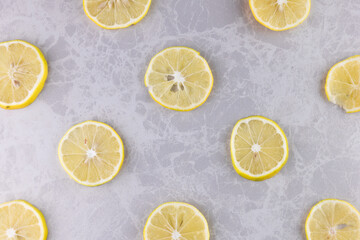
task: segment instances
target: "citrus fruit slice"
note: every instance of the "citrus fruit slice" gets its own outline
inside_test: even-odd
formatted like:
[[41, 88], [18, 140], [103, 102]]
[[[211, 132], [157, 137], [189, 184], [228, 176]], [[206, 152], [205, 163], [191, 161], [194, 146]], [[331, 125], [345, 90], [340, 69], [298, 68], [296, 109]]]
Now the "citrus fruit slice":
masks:
[[328, 100], [333, 103], [341, 106], [345, 111], [349, 113], [356, 112], [360, 111], [360, 56], [353, 56], [337, 64], [331, 68], [328, 74], [326, 81], [325, 89]]
[[93, 121], [86, 121], [72, 127], [65, 135], [60, 142], [58, 152], [61, 164], [69, 175], [76, 181], [81, 184], [87, 186], [97, 186], [110, 181], [117, 175], [122, 165], [124, 157], [124, 147], [121, 139], [114, 129], [104, 123]]
[[42, 90], [47, 77], [48, 69], [47, 63], [43, 55], [39, 49], [33, 45], [24, 41], [18, 40], [11, 41], [0, 43], [0, 107], [7, 109], [16, 109], [23, 108], [31, 104], [37, 97]]
[[311, 4], [311, 0], [250, 0], [250, 7], [253, 14], [255, 18], [259, 23], [268, 28], [275, 31], [282, 31], [290, 29], [295, 27], [301, 24], [308, 16], [310, 12]]
[[161, 205], [152, 212], [147, 221], [144, 230], [144, 240], [157, 240], [161, 239], [168, 240], [208, 240], [210, 237], [209, 230], [207, 222], [205, 218], [198, 209], [191, 205], [185, 203], [175, 202], [169, 202]]
[[360, 215], [358, 211], [350, 204], [346, 202], [341, 200], [332, 199], [328, 199], [320, 202], [313, 207], [310, 212], [307, 218], [305, 226], [306, 235], [308, 240], [351, 240], [360, 239]]
[[44, 217], [40, 211], [36, 208], [27, 202], [22, 200], [17, 200], [9, 202], [0, 204], [0, 239], [5, 240], [46, 240], [48, 232], [46, 224]]
[[151, 4], [151, 0], [83, 0], [83, 4], [86, 15], [94, 22], [101, 27], [107, 29], [114, 29], [125, 28], [134, 25], [143, 19], [147, 13]]
[[261, 181], [272, 177], [277, 174], [286, 163], [288, 156], [288, 143], [285, 134], [281, 128], [273, 121], [264, 117], [258, 116], [253, 116], [239, 120], [232, 131], [231, 142], [231, 153], [233, 165], [238, 174], [250, 180]]
[[185, 47], [173, 47], [163, 50], [152, 58], [145, 76], [145, 84], [152, 98], [161, 105], [172, 110], [183, 111], [189, 111], [198, 107], [204, 103], [208, 97], [212, 89], [213, 83], [213, 76], [210, 67], [204, 58], [195, 50]]

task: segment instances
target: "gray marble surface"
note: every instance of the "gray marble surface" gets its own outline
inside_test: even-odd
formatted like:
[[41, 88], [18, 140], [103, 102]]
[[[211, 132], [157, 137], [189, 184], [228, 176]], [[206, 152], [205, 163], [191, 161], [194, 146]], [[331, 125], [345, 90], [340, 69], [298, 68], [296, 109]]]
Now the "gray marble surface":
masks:
[[[286, 32], [271, 32], [254, 21], [247, 0], [154, 0], [148, 14], [138, 25], [122, 30], [111, 31], [102, 29], [87, 19], [80, 0], [1, 0], [0, 41], [22, 39], [41, 47], [49, 64], [49, 76], [44, 89], [35, 102], [25, 109], [12, 111], [0, 110], [0, 202], [22, 198], [36, 205], [45, 215], [49, 229], [49, 239], [84, 240], [113, 240], [142, 239], [142, 230], [148, 216], [155, 207], [166, 201], [183, 201], [193, 204], [202, 211], [208, 220], [211, 231], [211, 239], [226, 240], [263, 240], [304, 239], [304, 221], [312, 205], [323, 198], [338, 198], [346, 200], [360, 209], [360, 114], [348, 114], [326, 100], [323, 87], [326, 75], [331, 66], [343, 59], [359, 53], [360, 43], [360, 0], [314, 0], [309, 18], [301, 26]], [[194, 111], [183, 113], [165, 109], [151, 99], [142, 80], [151, 57], [162, 49], [174, 45], [184, 45], [198, 50], [208, 61], [213, 71], [215, 80], [214, 89], [206, 103]], [[66, 130], [75, 124], [90, 119], [102, 121], [114, 127], [125, 141], [126, 153], [123, 168], [114, 180], [100, 187], [90, 188], [82, 186], [70, 179], [60, 165], [57, 155], [57, 145]], [[264, 182], [251, 182], [240, 177], [232, 168], [229, 150], [229, 141], [232, 128], [238, 119], [255, 114], [263, 115], [277, 121], [287, 134], [289, 140], [290, 154], [288, 163], [278, 175]]]

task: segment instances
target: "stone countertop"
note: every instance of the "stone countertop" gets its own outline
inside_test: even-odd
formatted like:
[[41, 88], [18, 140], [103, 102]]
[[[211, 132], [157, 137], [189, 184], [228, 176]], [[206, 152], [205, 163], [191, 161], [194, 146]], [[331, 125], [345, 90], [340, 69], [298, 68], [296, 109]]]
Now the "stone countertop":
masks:
[[[127, 29], [111, 31], [102, 29], [93, 23], [84, 13], [81, 1], [69, 0], [56, 1], [40, 0], [1, 0], [0, 41], [23, 39], [38, 46], [43, 52], [49, 64], [49, 75], [44, 89], [35, 102], [25, 109], [12, 111], [0, 110], [0, 203], [20, 198], [31, 202], [43, 212], [47, 221], [50, 240], [113, 240], [142, 239], [142, 231], [147, 217], [159, 204], [169, 201], [183, 201], [193, 204], [205, 214], [211, 230], [211, 240], [262, 240], [305, 239], [304, 228], [305, 219], [311, 207], [320, 200], [327, 198], [345, 199], [360, 209], [360, 114], [348, 114], [326, 100], [323, 87], [327, 72], [336, 62], [359, 53], [360, 45], [360, 1], [326, 0], [313, 1], [310, 17], [297, 28], [284, 32], [273, 32], [257, 23], [250, 12], [247, 0], [154, 0], [147, 16], [138, 24]], [[182, 113], [163, 108], [151, 99], [143, 82], [143, 77], [151, 57], [163, 49], [175, 45], [187, 46], [197, 50], [207, 59], [213, 71], [215, 80], [214, 88], [207, 102], [195, 111]], [[57, 145], [63, 135], [72, 125], [90, 119], [106, 122], [116, 129], [125, 143], [126, 153], [123, 168], [114, 180], [100, 187], [90, 188], [78, 184], [69, 177], [62, 168], [57, 157]], [[251, 182], [237, 175], [231, 164], [229, 145], [231, 131], [237, 120], [250, 115], [262, 115], [277, 121], [288, 136], [290, 151], [288, 163], [278, 175], [264, 182]]]

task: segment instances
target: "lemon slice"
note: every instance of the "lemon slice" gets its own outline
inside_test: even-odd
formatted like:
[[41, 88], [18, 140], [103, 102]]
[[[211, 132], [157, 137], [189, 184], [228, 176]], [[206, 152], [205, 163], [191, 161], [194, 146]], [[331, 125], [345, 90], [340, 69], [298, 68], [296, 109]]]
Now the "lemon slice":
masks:
[[210, 67], [204, 58], [196, 51], [192, 49], [184, 47], [172, 47], [164, 50], [153, 57], [150, 63], [145, 76], [145, 84], [152, 98], [161, 105], [172, 110], [183, 111], [189, 111], [198, 107], [204, 103], [208, 97], [212, 89], [213, 83], [213, 76]]
[[274, 121], [260, 116], [253, 116], [239, 120], [232, 131], [231, 142], [231, 153], [233, 165], [238, 174], [250, 180], [261, 181], [272, 177], [277, 174], [286, 163], [288, 156], [288, 143], [284, 132]]
[[311, 4], [311, 0], [250, 0], [250, 7], [255, 18], [259, 23], [268, 28], [275, 31], [282, 31], [290, 29], [295, 27], [301, 24], [308, 16], [310, 12]]
[[43, 55], [39, 49], [33, 45], [24, 41], [18, 40], [14, 40], [12, 41], [4, 42], [0, 43], [0, 107], [7, 109], [16, 109], [23, 108], [31, 104], [42, 90], [47, 77], [48, 70], [47, 63]]
[[310, 212], [307, 218], [305, 227], [307, 239], [310, 240], [353, 240], [360, 239], [360, 215], [358, 211], [350, 204], [346, 202], [341, 200], [332, 199], [328, 199], [320, 202], [313, 207]]
[[360, 56], [353, 56], [337, 64], [331, 68], [329, 72], [326, 81], [325, 90], [329, 101], [340, 106], [345, 109], [346, 112], [351, 113], [360, 111]]
[[0, 204], [0, 240], [46, 240], [48, 232], [46, 224], [44, 217], [40, 211], [36, 208], [27, 202], [22, 200], [18, 200], [9, 202]]
[[151, 0], [83, 0], [84, 9], [87, 16], [94, 22], [101, 27], [107, 29], [114, 29], [125, 28], [134, 25], [143, 19], [147, 13], [151, 4]]
[[185, 203], [175, 202], [169, 202], [161, 205], [152, 212], [147, 221], [144, 230], [144, 240], [157, 240], [161, 239], [166, 240], [208, 240], [210, 237], [209, 230], [207, 222], [205, 218], [198, 209], [191, 205]]
[[114, 129], [104, 123], [92, 121], [86, 121], [72, 127], [65, 135], [60, 142], [58, 152], [61, 164], [69, 175], [76, 181], [81, 184], [87, 186], [97, 186], [110, 181], [117, 175], [122, 165], [124, 157], [124, 147], [121, 139]]

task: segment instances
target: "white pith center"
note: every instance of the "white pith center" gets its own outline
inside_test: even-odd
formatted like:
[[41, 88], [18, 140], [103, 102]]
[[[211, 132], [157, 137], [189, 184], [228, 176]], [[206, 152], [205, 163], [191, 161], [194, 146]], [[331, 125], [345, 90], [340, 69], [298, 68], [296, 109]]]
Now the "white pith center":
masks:
[[258, 144], [254, 144], [254, 146], [253, 144], [251, 148], [252, 152], [257, 153], [261, 151], [261, 146]]
[[7, 228], [6, 234], [8, 238], [14, 238], [16, 235], [16, 231], [12, 228], [8, 229]]
[[174, 77], [174, 79], [173, 80], [177, 83], [181, 83], [185, 82], [185, 78], [182, 76], [181, 72], [175, 71], [173, 75]]
[[87, 157], [90, 159], [96, 157], [97, 155], [96, 151], [92, 150], [94, 149], [90, 149], [88, 150], [87, 151]]
[[174, 230], [173, 234], [172, 232], [172, 240], [180, 240], [181, 235], [177, 230]]
[[288, 0], [277, 0], [277, 4], [279, 5], [279, 9], [282, 10], [284, 9], [284, 5], [287, 4]]
[[331, 235], [335, 235], [336, 234], [336, 230], [335, 227], [330, 227], [329, 231]]
[[15, 74], [19, 69], [20, 68], [13, 63], [11, 63], [10, 66], [8, 73], [8, 75], [14, 87], [18, 88], [20, 85], [20, 83], [18, 79], [16, 79]]

